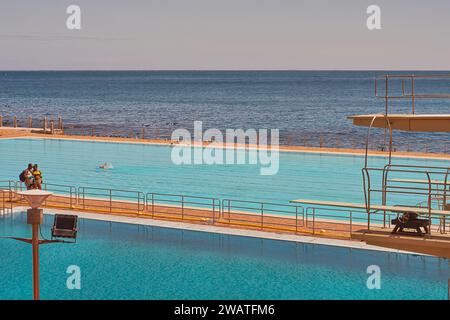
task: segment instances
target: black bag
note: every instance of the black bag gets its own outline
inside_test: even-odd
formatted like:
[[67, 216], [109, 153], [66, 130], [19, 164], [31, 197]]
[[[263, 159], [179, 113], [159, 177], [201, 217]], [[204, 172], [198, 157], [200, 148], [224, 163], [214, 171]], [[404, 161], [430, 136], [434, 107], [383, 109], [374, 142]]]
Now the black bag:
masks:
[[25, 180], [25, 169], [24, 172], [23, 170], [19, 176], [19, 180], [22, 182], [25, 182], [26, 178]]

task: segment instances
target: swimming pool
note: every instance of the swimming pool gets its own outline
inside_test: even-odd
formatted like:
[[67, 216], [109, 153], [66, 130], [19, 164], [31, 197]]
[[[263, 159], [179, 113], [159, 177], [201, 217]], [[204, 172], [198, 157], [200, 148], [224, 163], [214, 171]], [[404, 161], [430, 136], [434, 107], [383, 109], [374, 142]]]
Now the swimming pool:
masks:
[[[257, 201], [284, 203], [297, 198], [357, 202], [363, 202], [361, 169], [365, 158], [355, 155], [345, 155], [289, 152], [280, 152], [279, 167], [278, 174], [271, 176], [261, 176], [259, 165], [174, 165], [171, 160], [171, 147], [145, 144], [115, 143], [45, 139], [0, 139], [0, 153], [2, 157], [0, 168], [0, 180], [16, 180], [28, 162], [39, 163], [44, 175], [44, 180], [50, 183], [57, 184], [117, 189], [176, 194]], [[415, 164], [441, 166], [448, 166], [448, 161], [421, 159], [394, 159], [403, 164]], [[370, 157], [370, 164], [374, 166], [383, 166], [386, 162], [385, 157]], [[113, 163], [114, 169], [105, 171], [97, 168], [103, 162]]]
[[[237, 236], [84, 219], [80, 219], [77, 244], [54, 244], [41, 246], [41, 298], [46, 299], [447, 299], [447, 280], [450, 276], [449, 260], [430, 257], [373, 251]], [[0, 272], [1, 276], [0, 299], [30, 299], [32, 293], [31, 282], [31, 249], [29, 245], [14, 240], [0, 239]], [[25, 213], [17, 213], [0, 218], [0, 235], [31, 236]], [[69, 265], [78, 265], [81, 271], [81, 290], [69, 290], [66, 286], [67, 275], [66, 270]], [[368, 275], [365, 271], [369, 265], [378, 265], [381, 270], [381, 290], [369, 290], [366, 285]], [[43, 237], [49, 237], [53, 217], [46, 214], [42, 228]]]

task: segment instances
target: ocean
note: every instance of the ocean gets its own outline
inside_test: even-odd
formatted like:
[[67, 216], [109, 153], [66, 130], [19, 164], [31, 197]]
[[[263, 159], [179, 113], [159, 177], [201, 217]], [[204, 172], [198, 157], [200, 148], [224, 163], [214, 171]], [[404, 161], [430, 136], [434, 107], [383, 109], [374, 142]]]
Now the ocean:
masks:
[[[66, 133], [91, 134], [93, 129], [96, 135], [122, 136], [137, 135], [145, 128], [146, 138], [170, 138], [171, 132], [177, 128], [193, 129], [194, 121], [202, 121], [204, 130], [210, 128], [227, 129], [279, 129], [281, 144], [316, 146], [345, 147], [362, 147], [367, 130], [353, 126], [346, 116], [354, 114], [378, 113], [384, 111], [384, 101], [374, 97], [374, 78], [387, 73], [382, 71], [105, 71], [19, 72], [1, 71], [0, 76], [0, 113], [3, 117], [5, 125], [12, 125], [12, 116], [17, 116], [20, 124], [25, 125], [27, 117], [31, 115], [34, 119], [33, 126], [40, 126], [43, 116], [56, 119], [60, 114], [64, 121]], [[396, 148], [420, 151], [450, 151], [448, 134], [404, 133], [395, 133]], [[450, 100], [421, 100], [416, 102], [417, 113], [450, 113]], [[384, 140], [384, 130], [375, 130], [372, 148], [381, 148]], [[392, 104], [396, 113], [409, 111], [410, 101]], [[444, 84], [440, 83], [437, 87], [441, 90], [449, 89], [448, 79]], [[395, 72], [407, 74], [422, 74], [425, 72]], [[417, 93], [421, 90], [421, 84], [416, 82]], [[422, 89], [431, 87], [428, 82]]]

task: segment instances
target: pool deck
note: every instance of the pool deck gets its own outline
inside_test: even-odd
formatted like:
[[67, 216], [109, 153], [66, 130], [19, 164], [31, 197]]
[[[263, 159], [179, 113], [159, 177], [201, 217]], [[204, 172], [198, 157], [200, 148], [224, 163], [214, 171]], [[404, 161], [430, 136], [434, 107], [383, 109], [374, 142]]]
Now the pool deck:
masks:
[[[154, 145], [170, 145], [177, 144], [169, 140], [157, 139], [124, 138], [114, 137], [88, 136], [74, 135], [47, 134], [31, 132], [29, 129], [19, 128], [0, 127], [0, 139], [26, 138], [49, 139], [81, 141], [92, 141], [103, 142], [126, 143], [145, 144]], [[357, 155], [362, 156], [366, 153], [364, 149], [335, 148], [319, 147], [289, 146], [280, 145], [278, 150], [285, 152], [320, 153], [326, 154]], [[435, 153], [413, 152], [397, 151], [392, 153], [392, 157], [405, 158], [433, 159], [450, 160], [450, 154], [446, 153]], [[235, 144], [222, 146], [223, 148], [258, 149], [262, 147], [255, 145], [246, 145]], [[371, 150], [368, 155], [386, 157], [389, 152], [381, 151]], [[206, 146], [209, 142], [202, 142], [204, 144], [194, 143], [193, 146]]]
[[[144, 219], [160, 220], [211, 226], [222, 228], [233, 228], [247, 230], [265, 231], [288, 234], [310, 235], [329, 238], [350, 240], [352, 232], [359, 231], [365, 229], [365, 223], [354, 223], [351, 225], [345, 221], [318, 218], [314, 219], [308, 218], [298, 214], [297, 216], [266, 214], [262, 215], [258, 213], [232, 209], [220, 211], [218, 206], [204, 208], [194, 207], [179, 203], [175, 204], [161, 203], [157, 201], [152, 205], [150, 201], [146, 204], [142, 202], [110, 200], [105, 198], [79, 197], [59, 195], [52, 195], [43, 204], [43, 208], [82, 212], [87, 212], [112, 216], [120, 216]], [[26, 202], [13, 191], [11, 201], [8, 191], [4, 190], [1, 194], [5, 202], [5, 208], [26, 206]]]
[[[305, 243], [336, 246], [351, 248], [420, 255], [431, 255], [427, 249], [423, 252], [415, 250], [409, 251], [403, 246], [398, 247], [379, 245], [354, 236], [365, 234], [365, 224], [353, 224], [351, 234], [349, 230], [349, 224], [341, 221], [331, 220], [316, 221], [316, 232], [311, 231], [311, 225], [305, 224], [290, 217], [266, 216], [264, 220], [264, 226], [260, 225], [260, 216], [254, 213], [242, 212], [231, 212], [231, 221], [228, 220], [228, 212], [212, 220], [211, 215], [211, 210], [184, 207], [184, 219], [180, 214], [181, 210], [180, 206], [157, 205], [153, 206], [149, 205], [139, 213], [132, 212], [136, 207], [136, 203], [120, 202], [121, 209], [117, 209], [118, 202], [112, 205], [116, 210], [111, 213], [102, 205], [107, 205], [108, 201], [96, 199], [85, 199], [82, 205], [78, 204], [69, 207], [69, 198], [61, 196], [52, 196], [51, 203], [44, 204], [45, 212], [51, 214], [60, 213], [77, 215], [83, 218], [161, 227], [244, 236]], [[14, 201], [13, 212], [22, 212], [26, 210], [26, 202], [20, 201]], [[429, 244], [424, 242], [425, 239], [416, 237], [402, 240], [420, 245]], [[374, 226], [379, 231], [390, 236], [389, 230]], [[437, 256], [443, 256], [439, 254], [431, 254]], [[448, 239], [444, 243], [448, 245]]]
[[[44, 214], [70, 214], [79, 216], [80, 218], [121, 223], [133, 224], [145, 226], [151, 226], [202, 232], [217, 233], [226, 235], [250, 237], [274, 240], [286, 241], [319, 245], [334, 246], [352, 249], [372, 250], [375, 251], [420, 255], [427, 256], [422, 254], [400, 250], [369, 245], [363, 242], [349, 240], [337, 239], [300, 235], [287, 234], [257, 230], [249, 230], [238, 228], [222, 227], [210, 225], [202, 225], [191, 223], [159, 220], [119, 215], [114, 215], [102, 214], [94, 212], [82, 212], [66, 210], [50, 209], [46, 209]], [[14, 208], [13, 213], [24, 212], [28, 207], [19, 207]]]

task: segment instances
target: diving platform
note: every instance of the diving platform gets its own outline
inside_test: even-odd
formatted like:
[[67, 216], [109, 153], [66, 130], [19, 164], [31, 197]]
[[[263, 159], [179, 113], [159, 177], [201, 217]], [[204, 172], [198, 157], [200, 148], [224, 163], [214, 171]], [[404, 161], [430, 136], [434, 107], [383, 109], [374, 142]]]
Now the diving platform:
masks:
[[357, 126], [382, 128], [387, 129], [416, 132], [450, 132], [450, 114], [387, 114], [389, 115], [381, 114], [369, 114], [365, 115], [354, 115], [346, 117], [354, 122], [352, 123]]
[[407, 251], [436, 256], [450, 259], [450, 236], [443, 235], [428, 237], [414, 237], [406, 235], [397, 234], [393, 234], [384, 230], [375, 230], [371, 227], [371, 231], [363, 230], [353, 232], [351, 238], [356, 240], [363, 241], [367, 244], [382, 247]]
[[[353, 121], [353, 125], [373, 128], [371, 127], [414, 132], [450, 132], [450, 114], [441, 113], [435, 114], [417, 114], [417, 101], [422, 100], [442, 99], [450, 100], [450, 93], [446, 92], [450, 83], [450, 74], [432, 74], [409, 75], [400, 74], [398, 75], [387, 75], [375, 79], [375, 97], [384, 101], [384, 112], [377, 114], [365, 114], [348, 116], [347, 118]], [[405, 102], [410, 102], [411, 107], [410, 112], [400, 113], [392, 112], [393, 106], [389, 103], [393, 100], [399, 100]]]
[[355, 240], [362, 241], [370, 245], [388, 248], [437, 256], [439, 257], [450, 258], [450, 235], [446, 230], [446, 221], [450, 216], [450, 211], [446, 210], [439, 210], [422, 207], [397, 206], [379, 205], [371, 205], [369, 209], [367, 208], [366, 204], [334, 201], [325, 201], [305, 199], [300, 199], [289, 201], [293, 203], [312, 206], [315, 210], [320, 207], [335, 208], [345, 208], [350, 210], [359, 209], [364, 210], [370, 210], [370, 214], [381, 211], [388, 211], [399, 214], [407, 212], [412, 212], [424, 216], [428, 219], [431, 217], [439, 219], [440, 223], [439, 229], [440, 233], [433, 232], [432, 234], [415, 234], [407, 232], [396, 233], [381, 226], [372, 224], [369, 229], [352, 230], [351, 234], [351, 238]]

